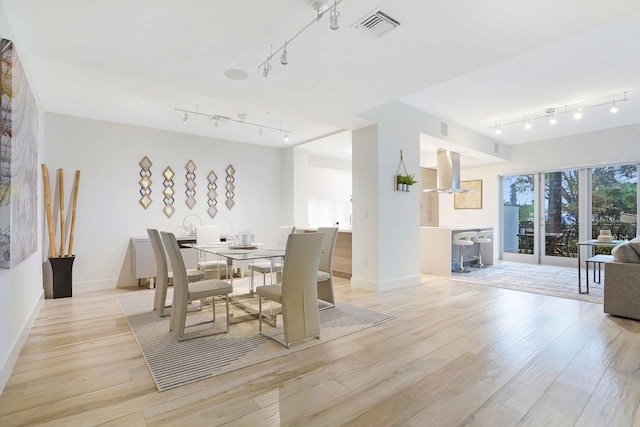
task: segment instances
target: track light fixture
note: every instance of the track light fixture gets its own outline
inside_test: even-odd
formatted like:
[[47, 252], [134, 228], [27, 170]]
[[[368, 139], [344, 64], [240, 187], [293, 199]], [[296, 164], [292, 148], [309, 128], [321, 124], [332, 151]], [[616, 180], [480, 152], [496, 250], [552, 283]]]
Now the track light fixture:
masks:
[[215, 114], [202, 113], [197, 111], [197, 109], [194, 111], [186, 109], [175, 108], [174, 111], [184, 112], [183, 122], [185, 122], [189, 115], [202, 116], [207, 118], [213, 121], [214, 127], [218, 128], [220, 124], [227, 121], [234, 122], [239, 124], [257, 127], [259, 135], [262, 135], [265, 129], [279, 132], [284, 135], [284, 140], [288, 142], [288, 135], [291, 134], [291, 130], [283, 129], [282, 127], [278, 128], [265, 125], [258, 123], [254, 123], [246, 121], [246, 114], [239, 114], [237, 119]]
[[584, 116], [584, 110], [602, 106], [610, 106], [610, 113], [615, 113], [619, 110], [618, 103], [628, 101], [628, 93], [640, 92], [640, 89], [635, 89], [631, 91], [625, 91], [622, 95], [616, 94], [589, 101], [573, 104], [564, 104], [563, 108], [551, 107], [539, 112], [522, 114], [519, 119], [509, 120], [510, 119], [494, 120], [493, 124], [487, 128], [495, 130], [496, 134], [500, 134], [503, 127], [515, 124], [521, 124], [525, 130], [531, 129], [533, 120], [544, 119], [548, 120], [550, 125], [555, 125], [558, 121], [558, 116], [565, 114], [572, 113], [575, 120], [581, 120]]
[[334, 5], [331, 10], [330, 15], [330, 26], [331, 30], [338, 30], [339, 28], [339, 13], [337, 10], [337, 6], [336, 1], [334, 1]]
[[288, 57], [287, 46], [287, 42], [285, 42], [283, 50], [281, 56], [280, 63], [283, 65], [287, 65], [288, 63]]
[[188, 115], [186, 111], [185, 111], [182, 121], [184, 123], [186, 123], [188, 119]]
[[334, 0], [333, 5], [332, 6], [328, 0], [309, 0], [308, 3], [309, 7], [314, 11], [315, 15], [314, 19], [312, 20], [290, 38], [274, 52], [273, 49], [273, 45], [270, 53], [265, 60], [258, 65], [258, 69], [262, 69], [262, 73], [265, 78], [268, 77], [271, 67], [270, 61], [273, 57], [281, 52], [280, 61], [282, 65], [288, 65], [288, 57], [287, 46], [302, 33], [315, 23], [320, 21], [327, 12], [329, 12], [330, 18], [329, 26], [331, 30], [338, 30], [340, 13], [338, 12], [337, 7], [343, 0]]

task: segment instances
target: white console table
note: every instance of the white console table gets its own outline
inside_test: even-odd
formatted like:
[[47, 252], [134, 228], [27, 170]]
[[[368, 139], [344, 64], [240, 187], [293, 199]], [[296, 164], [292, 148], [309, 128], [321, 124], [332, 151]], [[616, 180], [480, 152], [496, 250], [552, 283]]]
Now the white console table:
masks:
[[[492, 226], [428, 227], [423, 226], [420, 231], [421, 263], [421, 273], [448, 276], [452, 275], [452, 263], [458, 256], [457, 251], [455, 254], [452, 245], [452, 234], [459, 232], [470, 231], [493, 230]], [[493, 243], [489, 244], [484, 244], [480, 247], [483, 263], [487, 265], [493, 265]], [[472, 247], [474, 251], [473, 255], [476, 256], [477, 246]], [[466, 254], [464, 259], [471, 259]]]
[[[148, 280], [150, 287], [156, 275], [156, 264], [151, 244], [149, 238], [140, 236], [131, 238], [131, 265], [133, 277], [138, 280], [138, 286], [144, 280]], [[197, 268], [197, 251], [192, 248], [182, 248], [181, 251], [185, 264], [186, 268]], [[175, 236], [179, 244], [195, 243], [195, 237], [187, 236]], [[171, 270], [170, 262], [167, 260], [169, 264], [169, 270]]]

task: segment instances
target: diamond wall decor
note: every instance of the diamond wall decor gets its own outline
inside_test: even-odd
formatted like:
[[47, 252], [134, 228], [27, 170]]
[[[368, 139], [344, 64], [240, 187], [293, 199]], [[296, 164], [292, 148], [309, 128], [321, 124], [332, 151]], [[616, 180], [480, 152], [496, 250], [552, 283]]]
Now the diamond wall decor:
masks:
[[168, 218], [172, 216], [175, 211], [174, 202], [174, 196], [175, 192], [173, 188], [174, 184], [173, 179], [175, 175], [173, 171], [169, 165], [163, 172], [164, 182], [163, 180], [164, 188], [163, 192], [164, 198], [163, 200], [165, 205], [163, 211]]
[[196, 185], [195, 179], [196, 177], [195, 173], [196, 167], [195, 163], [191, 159], [185, 166], [187, 171], [186, 176], [186, 189], [185, 193], [187, 197], [186, 199], [186, 203], [189, 209], [193, 209], [196, 203], [195, 197], [196, 193], [195, 189]]
[[139, 202], [144, 209], [147, 209], [152, 202], [152, 200], [150, 196], [151, 192], [151, 173], [150, 169], [152, 165], [152, 163], [148, 157], [144, 155], [144, 158], [138, 163], [141, 168], [139, 174], [141, 178], [139, 182], [140, 188], [139, 192], [141, 196]]
[[235, 204], [234, 199], [235, 193], [234, 195], [235, 186], [234, 184], [235, 180], [234, 175], [236, 171], [230, 163], [226, 170], [227, 175], [226, 178], [226, 186], [225, 184], [226, 192], [226, 200], [225, 204], [230, 211]]
[[208, 200], [207, 202], [209, 207], [207, 210], [207, 212], [212, 219], [216, 216], [217, 212], [217, 207], [216, 209], [217, 201], [217, 186], [216, 182], [218, 177], [212, 169], [210, 173], [207, 177], [208, 181], [207, 190], [208, 188]]

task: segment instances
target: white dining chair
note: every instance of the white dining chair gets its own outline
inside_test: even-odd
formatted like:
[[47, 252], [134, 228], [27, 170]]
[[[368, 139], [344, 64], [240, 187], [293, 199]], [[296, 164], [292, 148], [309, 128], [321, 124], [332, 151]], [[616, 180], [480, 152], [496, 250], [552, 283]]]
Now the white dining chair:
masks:
[[[220, 235], [219, 226], [215, 225], [203, 225], [195, 227], [196, 245], [201, 246], [212, 245], [210, 244], [220, 243]], [[202, 251], [198, 251], [198, 259], [197, 266], [199, 270], [204, 271], [205, 275], [210, 271], [218, 272], [218, 278], [220, 278], [223, 272], [226, 273], [226, 262], [215, 257], [211, 258], [207, 258], [206, 253]]]
[[[173, 280], [173, 271], [169, 271], [166, 254], [163, 245], [159, 231], [156, 229], [146, 229], [152, 248], [156, 265], [156, 275], [154, 297], [154, 310], [161, 316], [166, 316], [165, 309], [171, 307], [171, 305], [167, 305], [166, 301], [169, 282]], [[196, 269], [186, 269], [187, 282], [194, 282], [204, 279], [204, 272]]]
[[[186, 270], [177, 240], [172, 233], [161, 232], [162, 239], [173, 268], [174, 276], [174, 290], [171, 310], [170, 331], [181, 341], [187, 339], [229, 332], [230, 323], [229, 304], [229, 299], [233, 289], [231, 284], [222, 280], [212, 279], [189, 283], [187, 279]], [[199, 325], [208, 322], [186, 325], [186, 318], [188, 311], [188, 304], [194, 301], [210, 298], [213, 315], [211, 323], [216, 322], [215, 301], [216, 296], [224, 296], [226, 305], [226, 329], [213, 331], [206, 334], [201, 333], [193, 336], [185, 336], [185, 328]]]
[[[256, 290], [259, 300], [259, 306], [258, 313], [260, 334], [272, 339], [289, 348], [293, 342], [312, 337], [320, 338], [320, 327], [317, 298], [317, 274], [324, 237], [321, 233], [307, 233], [305, 234], [290, 234], [287, 241], [284, 260], [281, 284], [259, 286]], [[263, 316], [262, 303], [264, 298], [281, 304], [282, 316], [283, 339], [278, 338], [278, 334], [265, 334], [262, 330]]]
[[[250, 289], [253, 294], [254, 290], [254, 272], [262, 273], [263, 277], [263, 286], [266, 285], [266, 273], [277, 273], [282, 271], [282, 262], [277, 262], [272, 266], [272, 262], [257, 262], [249, 265], [250, 277]], [[281, 226], [277, 238], [275, 246], [278, 247], [285, 247], [289, 235], [295, 233], [295, 226]]]

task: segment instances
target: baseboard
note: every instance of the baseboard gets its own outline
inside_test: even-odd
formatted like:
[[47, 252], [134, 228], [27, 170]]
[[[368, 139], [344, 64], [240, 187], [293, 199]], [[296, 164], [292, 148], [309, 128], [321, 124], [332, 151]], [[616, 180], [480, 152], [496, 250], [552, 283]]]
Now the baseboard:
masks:
[[0, 393], [1, 395], [12, 371], [34, 323], [44, 302], [44, 291], [43, 289], [38, 301], [29, 317], [29, 318], [10, 352], [6, 361], [0, 369]]

